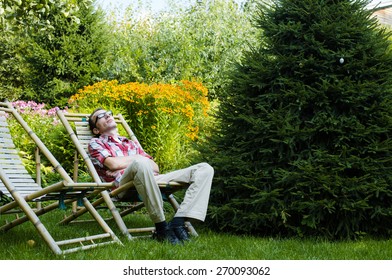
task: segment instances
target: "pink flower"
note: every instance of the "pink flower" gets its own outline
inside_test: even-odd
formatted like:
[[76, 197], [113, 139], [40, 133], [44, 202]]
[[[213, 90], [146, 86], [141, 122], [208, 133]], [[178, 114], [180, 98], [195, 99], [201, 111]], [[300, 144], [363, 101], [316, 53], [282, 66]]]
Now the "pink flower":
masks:
[[[20, 114], [38, 115], [39, 117], [46, 118], [53, 118], [53, 125], [55, 125], [59, 124], [59, 121], [55, 119], [56, 115], [56, 111], [60, 108], [56, 107], [48, 109], [50, 110], [45, 109], [46, 104], [45, 103], [41, 103], [39, 104], [34, 101], [27, 101], [17, 100], [19, 101], [12, 102], [12, 104], [17, 110]], [[61, 111], [65, 112], [68, 110], [68, 107]]]

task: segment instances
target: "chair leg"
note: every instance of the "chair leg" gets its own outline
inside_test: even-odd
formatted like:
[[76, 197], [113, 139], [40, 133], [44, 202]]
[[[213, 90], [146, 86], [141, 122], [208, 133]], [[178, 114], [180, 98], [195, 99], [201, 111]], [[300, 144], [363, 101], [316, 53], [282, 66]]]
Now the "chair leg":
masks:
[[[28, 221], [29, 221], [29, 217], [26, 215], [19, 217], [19, 215], [17, 215], [17, 217], [12, 221], [8, 223], [7, 223], [0, 227], [0, 231], [7, 231], [11, 229]], [[58, 208], [58, 202], [56, 202], [49, 205], [36, 210], [32, 210], [37, 217], [41, 216], [41, 215], [49, 212], [53, 210]], [[65, 201], [66, 203], [68, 202], [66, 201]]]
[[107, 205], [107, 206], [111, 212], [113, 217], [116, 222], [116, 223], [121, 231], [121, 233], [125, 236], [130, 240], [132, 239], [132, 237], [128, 231], [128, 229], [123, 220], [118, 210], [115, 206], [113, 202], [110, 197], [109, 193], [106, 191], [104, 191], [101, 193], [102, 197]]
[[12, 185], [8, 178], [0, 167], [0, 177], [3, 182], [6, 186], [10, 193], [12, 193], [14, 199], [32, 223], [53, 252], [58, 255], [62, 253], [62, 251], [46, 228], [27, 202], [15, 189]]
[[[103, 203], [106, 203], [107, 207], [111, 212], [112, 216], [121, 232], [126, 238], [130, 240], [133, 238], [130, 233], [121, 216], [122, 216], [119, 212], [113, 201], [111, 199], [110, 195], [107, 191], [103, 191], [102, 193], [101, 191], [101, 197], [96, 200], [92, 203], [93, 207], [95, 207]], [[63, 219], [60, 223], [63, 224], [67, 224], [71, 222], [79, 217], [88, 211], [87, 208], [82, 208]]]
[[83, 198], [83, 203], [86, 208], [99, 224], [105, 232], [110, 234], [113, 240], [121, 244], [121, 242], [111, 229], [104, 220], [99, 214], [97, 210], [95, 209], [87, 198]]

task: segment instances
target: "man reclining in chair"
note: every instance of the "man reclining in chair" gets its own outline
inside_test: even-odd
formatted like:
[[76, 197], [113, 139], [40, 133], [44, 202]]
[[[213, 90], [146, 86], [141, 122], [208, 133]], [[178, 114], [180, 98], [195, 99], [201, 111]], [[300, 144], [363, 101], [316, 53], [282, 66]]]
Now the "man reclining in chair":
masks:
[[[118, 186], [122, 185], [132, 180], [138, 193], [141, 197], [146, 207], [150, 217], [155, 224], [156, 230], [155, 236], [157, 240], [162, 241], [166, 240], [173, 244], [177, 244], [181, 242], [190, 240], [184, 224], [186, 218], [190, 218], [204, 221], [206, 214], [214, 171], [212, 167], [206, 163], [202, 163], [191, 166], [187, 168], [160, 175], [158, 165], [153, 161], [152, 157], [145, 152], [137, 141], [133, 141], [121, 136], [118, 134], [117, 125], [110, 111], [98, 108], [89, 116], [89, 128], [96, 137], [91, 139], [88, 149], [94, 165], [100, 177], [106, 182], [114, 182]], [[167, 182], [172, 181], [188, 183], [190, 184], [186, 191], [184, 199], [174, 216], [173, 220], [168, 224], [165, 218], [163, 208], [163, 202], [160, 190], [156, 182], [161, 181]], [[127, 196], [126, 191], [119, 194], [119, 198], [123, 198]]]

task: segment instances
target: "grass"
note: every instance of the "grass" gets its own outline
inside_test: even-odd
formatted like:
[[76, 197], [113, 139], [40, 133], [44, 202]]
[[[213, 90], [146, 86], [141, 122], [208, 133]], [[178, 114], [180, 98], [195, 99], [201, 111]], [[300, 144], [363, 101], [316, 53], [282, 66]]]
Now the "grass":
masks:
[[[218, 233], [207, 228], [202, 224], [195, 224], [200, 236], [181, 246], [175, 246], [163, 243], [159, 243], [149, 238], [142, 238], [129, 241], [122, 237], [116, 228], [114, 223], [108, 222], [111, 227], [123, 242], [123, 246], [117, 245], [111, 245], [65, 255], [57, 256], [53, 254], [35, 230], [31, 223], [26, 223], [7, 232], [0, 234], [0, 259], [5, 260], [138, 260], [392, 260], [392, 239], [384, 240], [377, 240], [366, 237], [358, 241], [344, 241], [334, 242], [312, 238], [301, 239], [297, 238], [283, 239], [254, 237], [250, 236], [240, 236], [224, 233]], [[96, 224], [92, 223], [77, 224], [62, 226], [55, 224], [63, 215], [62, 210], [56, 210], [53, 214], [47, 215], [41, 218], [57, 241], [73, 235], [75, 231], [84, 235], [94, 234], [97, 230]], [[151, 225], [147, 216], [143, 214], [137, 216], [129, 215], [126, 219], [126, 223], [135, 223], [147, 226]], [[37, 243], [32, 248], [28, 245], [27, 241], [33, 239]], [[0, 222], [4, 222], [7, 216], [0, 216]]]

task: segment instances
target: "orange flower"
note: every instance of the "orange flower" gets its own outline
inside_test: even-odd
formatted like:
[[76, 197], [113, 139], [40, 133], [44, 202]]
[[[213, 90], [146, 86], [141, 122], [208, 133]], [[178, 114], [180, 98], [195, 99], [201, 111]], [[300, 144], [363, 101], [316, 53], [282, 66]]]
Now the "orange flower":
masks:
[[[125, 84], [119, 84], [117, 80], [103, 80], [93, 85], [87, 86], [80, 90], [70, 98], [69, 102], [73, 104], [76, 103], [81, 107], [102, 106], [109, 104], [114, 107], [120, 107], [125, 109], [130, 115], [130, 117], [141, 118], [143, 119], [142, 123], [148, 120], [151, 122], [158, 122], [163, 116], [177, 117], [181, 120], [177, 123], [183, 126], [186, 132], [186, 136], [193, 140], [197, 138], [199, 129], [193, 118], [200, 120], [204, 117], [208, 117], [209, 102], [207, 97], [208, 91], [201, 83], [191, 81], [183, 80], [175, 84], [151, 84], [132, 82]], [[152, 123], [148, 126], [152, 129], [157, 129], [156, 123]]]

